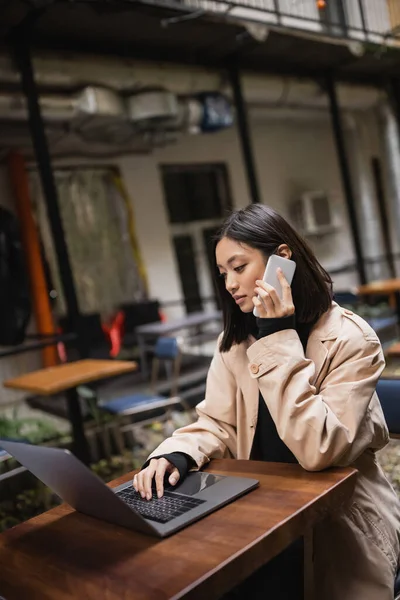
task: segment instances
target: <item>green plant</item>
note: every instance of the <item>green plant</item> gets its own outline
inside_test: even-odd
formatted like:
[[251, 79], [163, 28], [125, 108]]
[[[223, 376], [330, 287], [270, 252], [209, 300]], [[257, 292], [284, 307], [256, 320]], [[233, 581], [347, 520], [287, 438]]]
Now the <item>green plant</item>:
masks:
[[43, 484], [39, 482], [35, 488], [27, 489], [18, 494], [15, 498], [0, 502], [0, 532], [29, 519], [60, 504], [59, 498], [48, 488]]
[[16, 411], [14, 411], [12, 419], [0, 414], [0, 438], [23, 439], [32, 443], [38, 443], [59, 437], [60, 433], [52, 423], [48, 420], [35, 417], [29, 417], [19, 418]]
[[133, 457], [131, 452], [128, 452], [122, 456], [118, 455], [112, 457], [108, 460], [105, 459], [91, 465], [91, 470], [101, 479], [106, 483], [123, 475], [128, 472], [137, 468], [142, 465]]

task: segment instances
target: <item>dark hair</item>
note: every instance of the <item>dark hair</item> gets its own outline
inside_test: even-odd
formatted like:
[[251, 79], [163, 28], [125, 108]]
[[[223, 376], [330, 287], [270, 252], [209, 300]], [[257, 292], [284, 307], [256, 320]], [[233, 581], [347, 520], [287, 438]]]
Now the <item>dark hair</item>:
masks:
[[[296, 232], [283, 217], [269, 207], [259, 204], [252, 204], [243, 209], [233, 212], [225, 221], [215, 238], [215, 247], [221, 239], [226, 237], [237, 242], [245, 244], [262, 252], [266, 260], [275, 253], [281, 244], [286, 244], [292, 252], [292, 259], [296, 264], [296, 271], [291, 285], [297, 322], [310, 323], [316, 322], [319, 317], [330, 308], [332, 301], [332, 280], [330, 276], [320, 264], [308, 244]], [[254, 318], [252, 313], [242, 313], [229, 292], [225, 289], [225, 281], [220, 277], [215, 263], [216, 285], [222, 306], [224, 322], [224, 331], [220, 346], [220, 352], [229, 351], [233, 344], [238, 344], [247, 339], [250, 333], [254, 328]]]

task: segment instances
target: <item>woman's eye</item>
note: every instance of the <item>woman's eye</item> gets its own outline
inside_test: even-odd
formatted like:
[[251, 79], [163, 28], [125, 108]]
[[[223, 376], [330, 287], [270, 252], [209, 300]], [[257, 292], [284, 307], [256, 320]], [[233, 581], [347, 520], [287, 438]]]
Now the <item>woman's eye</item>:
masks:
[[241, 273], [244, 269], [246, 265], [243, 265], [236, 267], [234, 270], [239, 273]]
[[223, 278], [221, 279], [226, 279], [226, 273], [219, 273], [219, 277]]

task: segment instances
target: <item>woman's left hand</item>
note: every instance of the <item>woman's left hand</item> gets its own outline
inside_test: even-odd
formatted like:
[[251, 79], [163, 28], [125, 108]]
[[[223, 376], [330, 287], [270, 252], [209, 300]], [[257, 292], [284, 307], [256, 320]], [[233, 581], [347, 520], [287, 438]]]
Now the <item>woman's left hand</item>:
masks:
[[256, 280], [255, 297], [253, 297], [253, 302], [260, 318], [283, 318], [294, 314], [295, 310], [292, 295], [291, 288], [282, 271], [279, 267], [277, 270], [277, 276], [282, 288], [282, 301], [279, 297], [275, 288], [261, 280]]

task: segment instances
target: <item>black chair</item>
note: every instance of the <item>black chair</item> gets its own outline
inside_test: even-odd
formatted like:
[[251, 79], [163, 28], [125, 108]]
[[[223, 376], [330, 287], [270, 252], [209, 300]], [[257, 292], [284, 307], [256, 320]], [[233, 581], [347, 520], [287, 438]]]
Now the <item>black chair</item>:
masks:
[[394, 379], [379, 379], [376, 390], [384, 413], [387, 424], [391, 437], [400, 438], [400, 380]]
[[124, 327], [124, 334], [122, 343], [124, 347], [131, 347], [136, 345], [136, 337], [135, 330], [138, 326], [161, 321], [160, 312], [160, 303], [156, 300], [149, 300], [141, 302], [125, 304], [120, 305], [120, 308], [123, 312], [125, 316]]
[[[390, 379], [379, 379], [376, 390], [378, 394], [379, 398], [385, 417], [391, 438], [400, 438], [400, 380]], [[396, 576], [394, 586], [394, 600], [400, 600], [400, 569], [399, 569]]]
[[400, 600], [400, 569], [399, 569], [396, 576], [394, 588], [394, 600]]
[[[88, 358], [99, 359], [110, 359], [110, 344], [103, 330], [101, 322], [101, 318], [99, 313], [92, 313], [80, 315], [77, 325], [81, 337], [84, 341], [86, 346]], [[70, 342], [65, 345], [68, 361], [72, 361], [77, 359], [76, 342]], [[58, 321], [63, 332], [68, 333], [72, 332], [77, 333], [69, 320], [66, 316]]]

